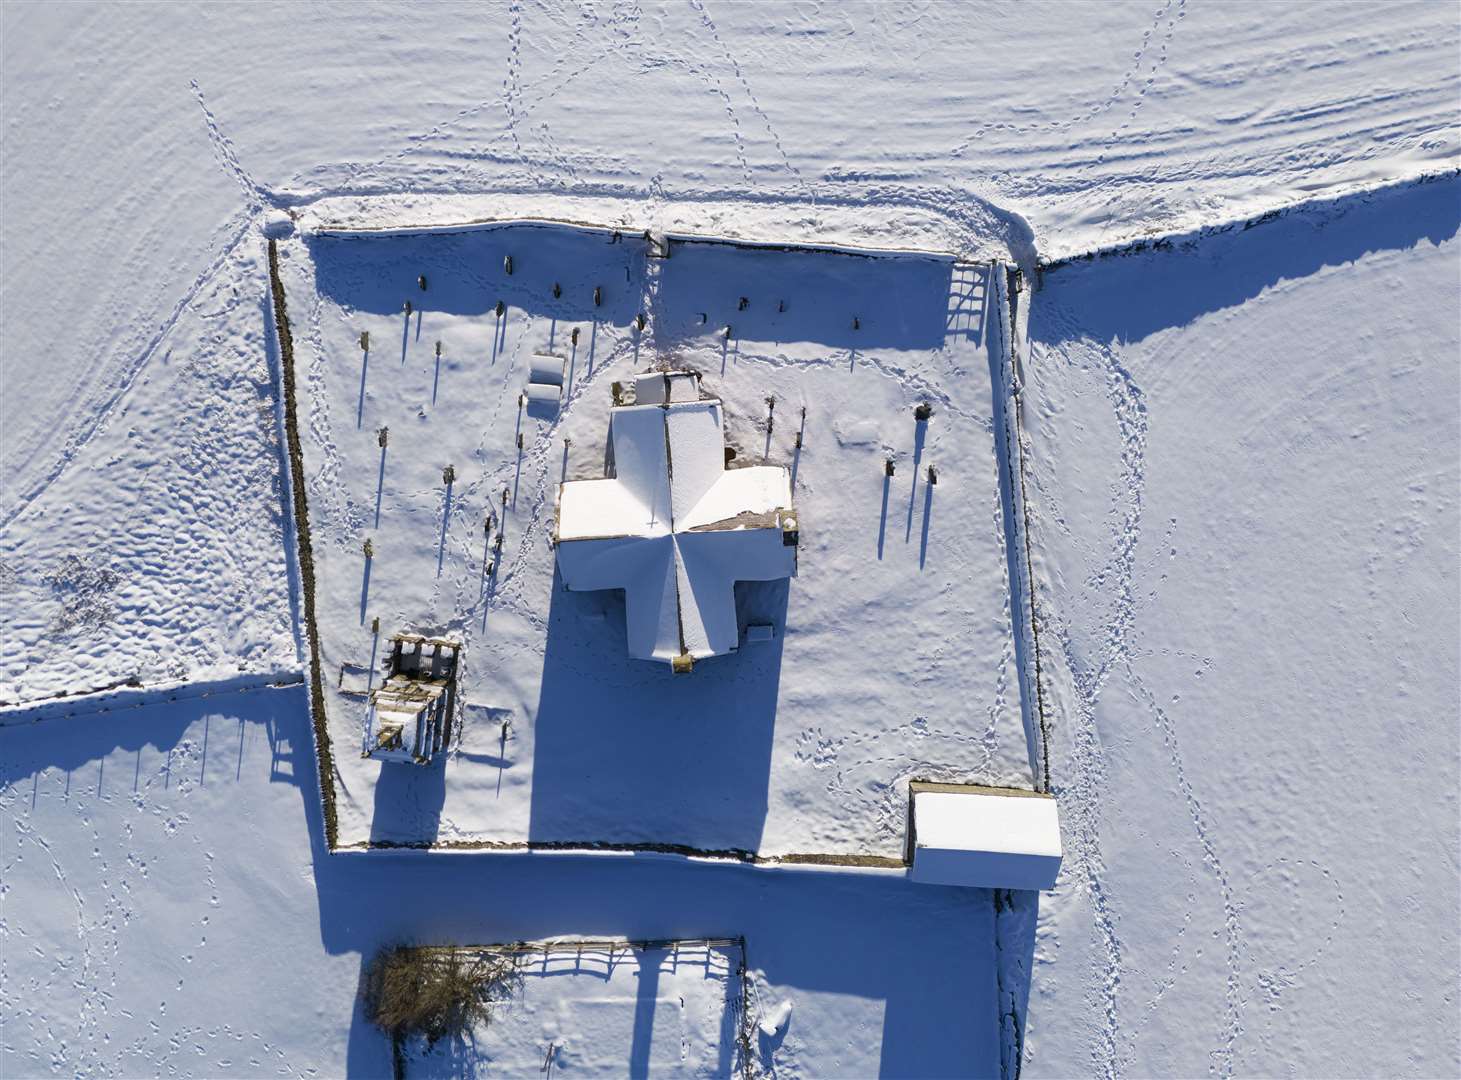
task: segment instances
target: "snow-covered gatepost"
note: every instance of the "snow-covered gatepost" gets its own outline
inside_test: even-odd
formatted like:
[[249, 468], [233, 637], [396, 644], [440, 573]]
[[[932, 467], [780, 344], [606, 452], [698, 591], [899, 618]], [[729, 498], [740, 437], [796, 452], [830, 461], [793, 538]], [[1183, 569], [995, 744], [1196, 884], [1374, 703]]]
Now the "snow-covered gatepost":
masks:
[[1037, 792], [1017, 789], [913, 781], [909, 787], [908, 859], [913, 880], [926, 883], [1008, 889], [1052, 889], [1056, 881], [1062, 856], [1057, 804], [1052, 796]]
[[456, 692], [460, 643], [447, 639], [430, 638], [404, 632], [390, 638], [391, 651], [386, 663], [387, 677], [383, 684], [371, 691], [363, 756], [390, 762], [428, 764], [447, 743]]
[[763, 465], [727, 469], [722, 401], [702, 392], [698, 372], [670, 371], [637, 375], [632, 388], [616, 387], [610, 425], [612, 476], [562, 483], [554, 535], [558, 567], [567, 590], [625, 590], [629, 655], [671, 663], [676, 672], [690, 672], [695, 660], [736, 651], [739, 639], [733, 584], [740, 580], [772, 580], [795, 575], [799, 533], [787, 468]]

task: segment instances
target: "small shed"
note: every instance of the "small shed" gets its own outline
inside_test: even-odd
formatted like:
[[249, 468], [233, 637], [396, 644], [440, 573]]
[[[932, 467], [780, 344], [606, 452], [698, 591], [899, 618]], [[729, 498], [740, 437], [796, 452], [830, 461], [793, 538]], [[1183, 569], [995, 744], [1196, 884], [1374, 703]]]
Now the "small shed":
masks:
[[384, 683], [370, 692], [363, 756], [393, 762], [428, 764], [449, 741], [455, 695], [460, 643], [446, 639], [429, 638], [404, 632], [391, 637]]
[[1055, 799], [1047, 794], [1021, 789], [915, 781], [911, 783], [907, 857], [914, 882], [991, 888], [1048, 890], [1054, 887], [1062, 858], [1058, 813]]

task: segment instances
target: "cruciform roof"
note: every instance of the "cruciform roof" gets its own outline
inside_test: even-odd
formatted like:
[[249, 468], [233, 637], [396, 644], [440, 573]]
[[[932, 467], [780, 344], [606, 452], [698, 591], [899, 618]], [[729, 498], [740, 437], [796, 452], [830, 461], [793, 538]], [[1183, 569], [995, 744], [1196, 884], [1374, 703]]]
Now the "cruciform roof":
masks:
[[737, 580], [770, 580], [795, 575], [797, 529], [788, 470], [778, 465], [725, 469], [723, 408], [720, 399], [701, 395], [698, 374], [684, 371], [641, 375], [635, 381], [634, 403], [616, 404], [611, 413], [610, 434], [616, 476], [561, 484], [556, 528], [557, 562], [565, 587], [571, 590], [624, 589], [629, 655], [669, 662], [684, 671], [694, 659], [736, 651], [738, 635], [733, 586]]

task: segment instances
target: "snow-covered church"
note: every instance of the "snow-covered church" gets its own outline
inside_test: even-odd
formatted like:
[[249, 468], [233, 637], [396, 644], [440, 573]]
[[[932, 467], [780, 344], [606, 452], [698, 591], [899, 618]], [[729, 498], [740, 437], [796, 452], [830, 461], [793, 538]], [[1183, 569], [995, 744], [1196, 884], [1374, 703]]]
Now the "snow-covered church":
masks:
[[677, 672], [688, 672], [696, 660], [737, 651], [739, 639], [733, 583], [795, 576], [799, 533], [788, 469], [767, 465], [727, 468], [722, 401], [702, 391], [698, 372], [670, 371], [639, 374], [631, 387], [617, 387], [610, 422], [611, 475], [601, 479], [566, 481], [560, 487], [554, 536], [558, 566], [565, 588], [576, 591], [621, 589], [625, 592], [628, 650], [632, 657], [669, 662]]

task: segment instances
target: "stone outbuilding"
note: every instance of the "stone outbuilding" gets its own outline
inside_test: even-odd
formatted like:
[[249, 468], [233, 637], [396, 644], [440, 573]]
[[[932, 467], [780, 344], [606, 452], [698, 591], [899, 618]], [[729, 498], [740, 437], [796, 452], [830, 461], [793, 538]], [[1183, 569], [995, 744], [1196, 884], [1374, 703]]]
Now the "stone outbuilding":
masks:
[[460, 643], [446, 639], [429, 638], [404, 632], [391, 637], [385, 682], [371, 691], [363, 756], [390, 762], [428, 764], [447, 745], [455, 703]]

